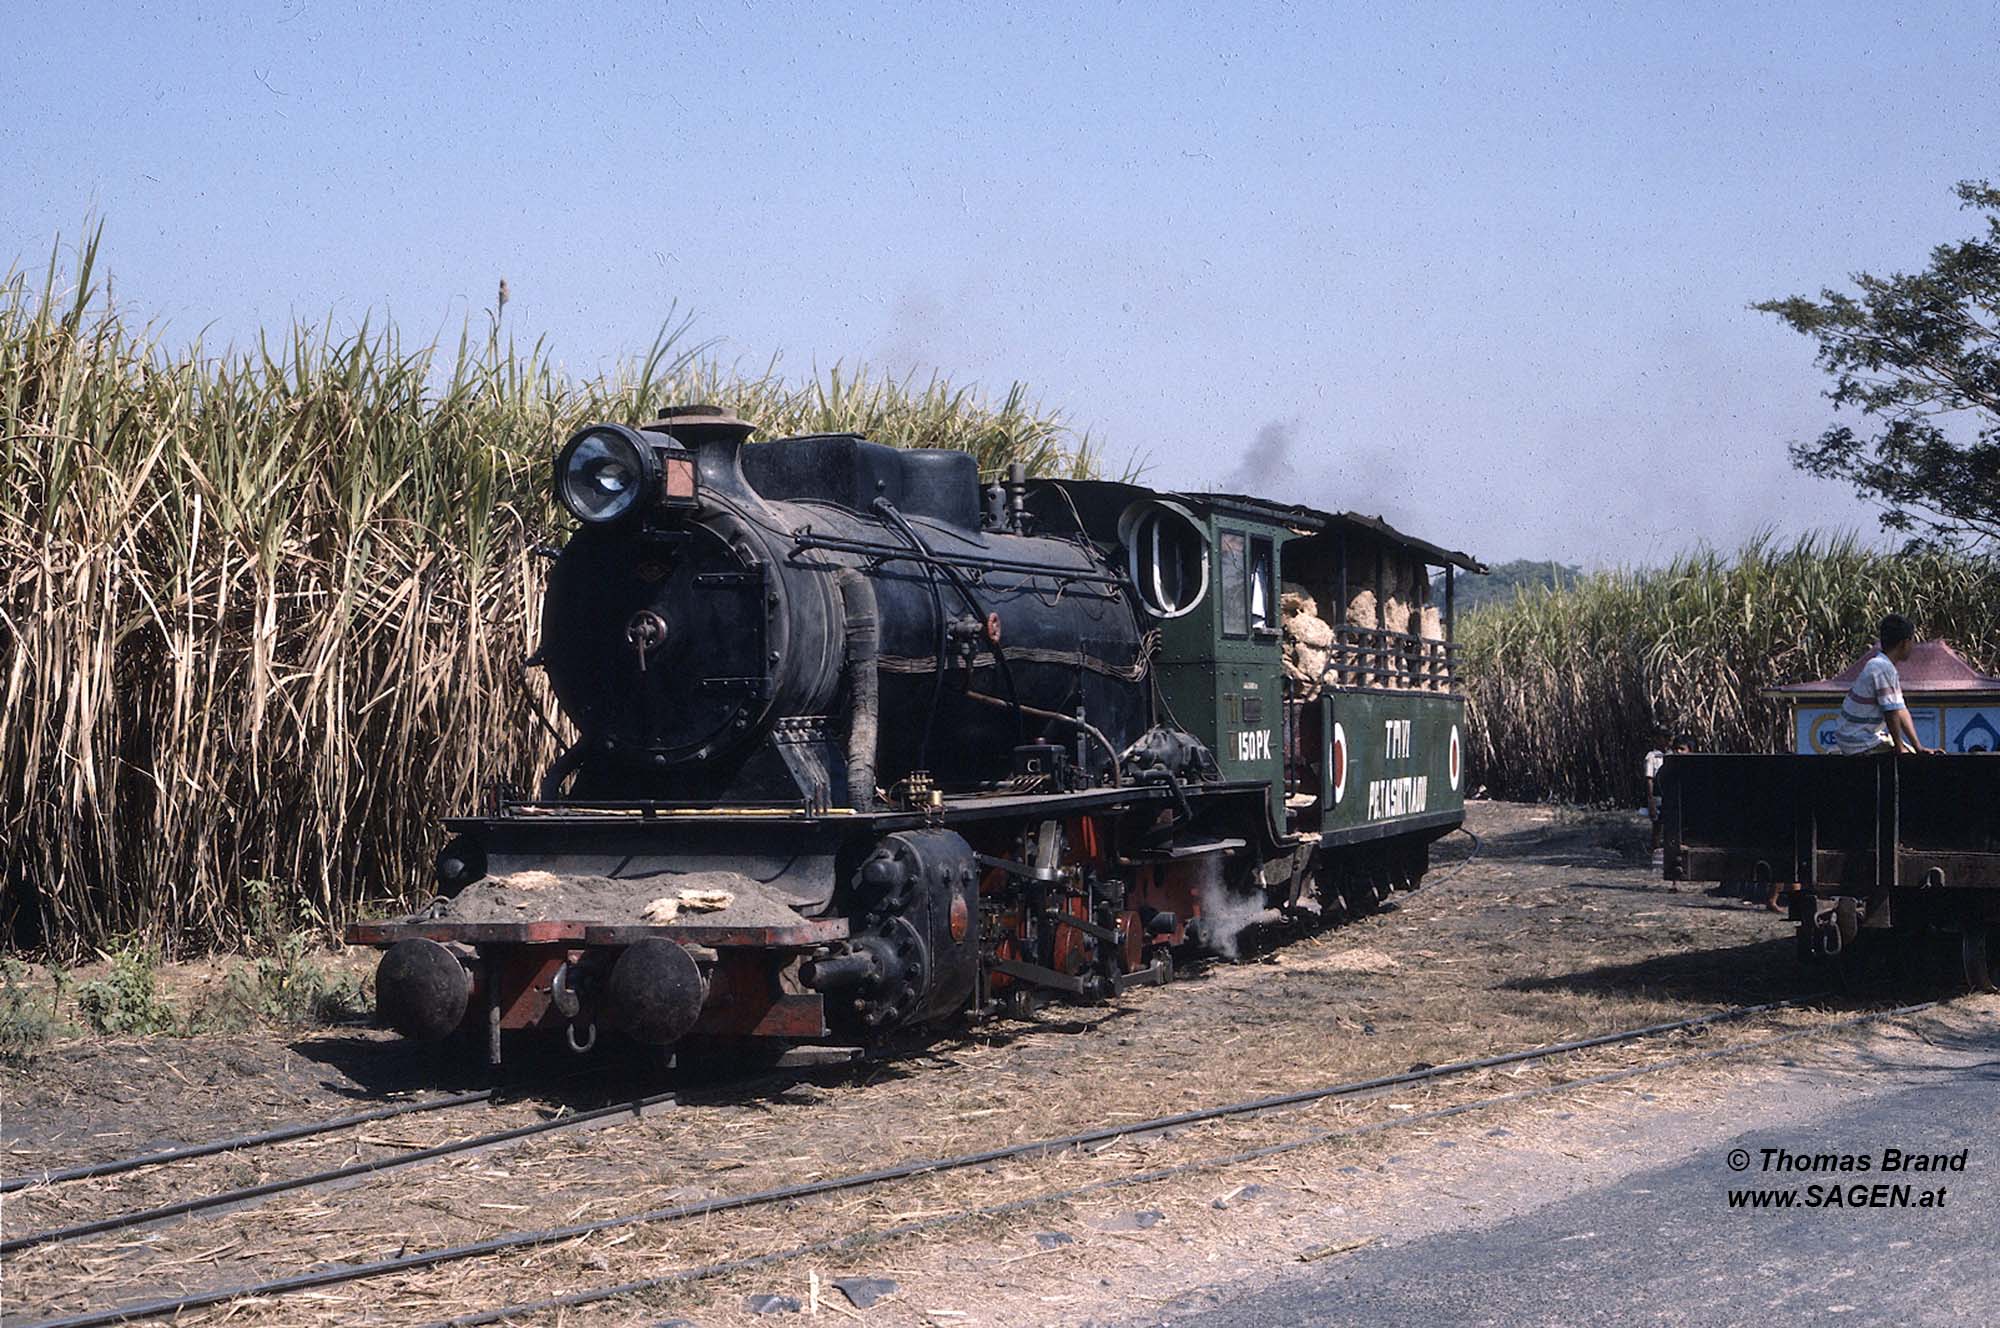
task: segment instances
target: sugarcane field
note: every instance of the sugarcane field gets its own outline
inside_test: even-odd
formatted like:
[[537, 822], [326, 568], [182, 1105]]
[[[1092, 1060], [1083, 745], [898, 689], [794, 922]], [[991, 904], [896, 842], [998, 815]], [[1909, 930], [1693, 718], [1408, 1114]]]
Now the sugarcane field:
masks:
[[17, 16], [16, 127], [0, 144], [0, 739], [0, 1325], [1060, 1326], [1986, 1324], [2000, 1295], [1989, 1230], [2000, 1179], [2000, 191], [1991, 165], [2000, 16], [1986, 6], [1574, 10], [664, 5], [402, 9], [367, 1], [146, 11], [30, 2]]

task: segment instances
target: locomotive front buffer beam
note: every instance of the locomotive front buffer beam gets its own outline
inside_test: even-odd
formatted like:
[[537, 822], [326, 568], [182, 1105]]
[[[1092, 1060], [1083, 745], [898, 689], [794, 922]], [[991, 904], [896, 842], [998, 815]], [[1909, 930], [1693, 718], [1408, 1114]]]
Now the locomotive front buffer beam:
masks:
[[690, 1038], [816, 1040], [828, 1035], [824, 998], [817, 992], [787, 990], [779, 977], [791, 960], [847, 937], [846, 920], [830, 919], [769, 928], [615, 925], [575, 922], [463, 923], [417, 921], [355, 924], [349, 931], [349, 941], [386, 949], [377, 972], [377, 1002], [382, 1021], [411, 1039], [435, 1042], [462, 1030], [484, 1036], [490, 1062], [501, 1063], [501, 1033], [523, 1029], [562, 1034], [573, 1052], [592, 1049], [601, 1030], [613, 1030], [641, 1044], [668, 1047]]

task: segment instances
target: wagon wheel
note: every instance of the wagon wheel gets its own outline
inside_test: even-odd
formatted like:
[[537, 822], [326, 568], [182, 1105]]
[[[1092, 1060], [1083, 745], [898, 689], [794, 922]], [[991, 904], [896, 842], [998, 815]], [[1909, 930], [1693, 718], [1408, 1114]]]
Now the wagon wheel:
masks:
[[1967, 928], [1961, 935], [1961, 960], [1964, 979], [1968, 988], [1974, 992], [1991, 992], [1996, 990], [1991, 960], [1993, 929], [1975, 925]]
[[1372, 915], [1378, 911], [1387, 892], [1385, 888], [1377, 883], [1372, 872], [1364, 869], [1351, 872], [1344, 882], [1340, 893], [1347, 917], [1356, 918]]
[[1870, 951], [1868, 946], [1855, 944], [1860, 939], [1858, 934], [1854, 941], [1848, 941], [1831, 959], [1829, 965], [1836, 990], [1845, 995], [1858, 995], [1869, 985], [1866, 956]]
[[1893, 986], [1900, 991], [1911, 991], [1923, 985], [1927, 977], [1924, 948], [1928, 938], [1925, 932], [1912, 927], [1896, 926], [1889, 933], [1890, 949], [1890, 973]]

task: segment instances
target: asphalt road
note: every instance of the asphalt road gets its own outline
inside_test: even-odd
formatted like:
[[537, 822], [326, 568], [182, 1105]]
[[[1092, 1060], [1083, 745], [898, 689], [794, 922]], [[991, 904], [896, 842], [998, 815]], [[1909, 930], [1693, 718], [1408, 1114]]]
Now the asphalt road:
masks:
[[[1995, 1223], [2000, 1171], [2000, 1037], [1987, 1054], [1885, 1068], [1884, 1088], [1821, 1116], [1809, 1109], [1811, 1083], [1792, 1085], [1791, 1100], [1810, 1129], [1761, 1128], [1483, 1228], [1450, 1231], [1311, 1263], [1251, 1291], [1210, 1290], [1207, 1308], [1146, 1319], [1183, 1328], [1273, 1328], [1280, 1325], [1493, 1326], [1562, 1325], [1971, 1325], [2000, 1323], [2000, 1224]], [[1756, 1186], [1800, 1192], [1812, 1183], [1846, 1185], [1907, 1182], [1914, 1196], [1943, 1185], [1942, 1207], [1732, 1210], [1730, 1189]], [[1867, 1155], [1876, 1169], [1867, 1175], [1761, 1173], [1763, 1148], [1800, 1152]], [[1881, 1175], [1884, 1148], [1920, 1153], [1968, 1152], [1963, 1172]], [[1730, 1170], [1730, 1150], [1747, 1150], [1751, 1171]], [[1786, 1114], [1784, 1100], [1766, 1104], [1765, 1120]]]

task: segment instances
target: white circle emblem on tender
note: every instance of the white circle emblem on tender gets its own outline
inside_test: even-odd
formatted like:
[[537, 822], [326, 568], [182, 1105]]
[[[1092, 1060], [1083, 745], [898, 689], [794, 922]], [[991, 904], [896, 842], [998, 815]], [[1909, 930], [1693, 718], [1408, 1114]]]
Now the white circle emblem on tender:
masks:
[[1332, 782], [1334, 803], [1338, 804], [1343, 798], [1347, 781], [1348, 753], [1346, 736], [1342, 725], [1336, 722], [1333, 729], [1332, 750]]

